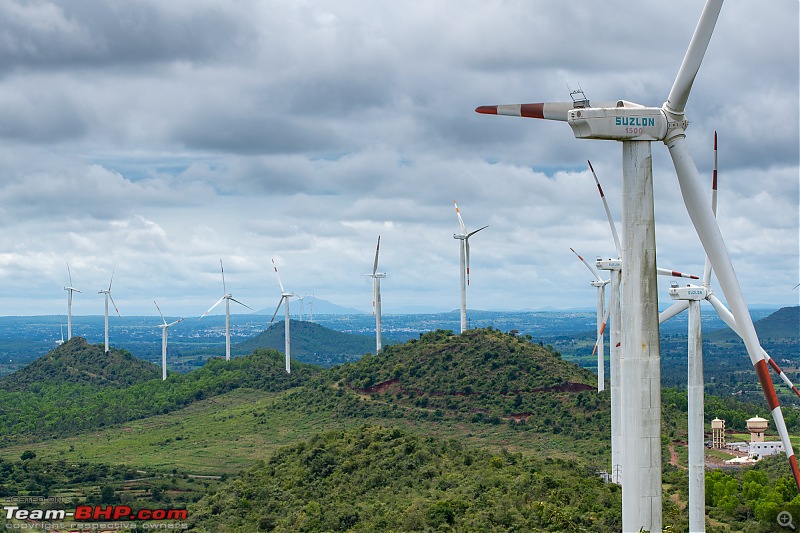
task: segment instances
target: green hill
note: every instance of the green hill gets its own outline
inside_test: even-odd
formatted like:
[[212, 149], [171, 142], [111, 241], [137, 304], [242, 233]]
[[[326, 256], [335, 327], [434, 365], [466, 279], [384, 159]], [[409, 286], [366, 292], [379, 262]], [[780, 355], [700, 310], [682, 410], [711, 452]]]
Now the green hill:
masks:
[[103, 345], [90, 345], [82, 336], [73, 338], [19, 370], [0, 379], [0, 390], [15, 391], [29, 390], [33, 386], [38, 389], [45, 383], [68, 383], [89, 385], [125, 387], [160, 377], [160, 369], [155, 365], [135, 357], [125, 350], [121, 350], [111, 347], [109, 353], [105, 354]]
[[[800, 342], [800, 306], [795, 306], [791, 307], [784, 307], [766, 317], [756, 321], [754, 324], [760, 340], [764, 341], [779, 342], [791, 342], [796, 343]], [[740, 340], [738, 336], [728, 328], [723, 329], [703, 334], [704, 340], [712, 341], [727, 342]]]
[[[131, 384], [93, 377], [115, 375], [116, 359], [90, 358], [97, 354], [89, 348], [86, 373], [94, 379], [89, 379], [79, 372], [74, 373], [81, 379], [61, 380], [58, 376], [73, 374], [69, 371], [61, 371], [63, 365], [49, 364], [55, 357], [43, 357], [17, 372], [23, 376], [28, 374], [26, 369], [34, 367], [30, 374], [42, 379], [13, 389], [0, 389], [0, 444], [7, 444], [55, 435], [73, 434], [165, 413], [183, 408], [197, 401], [243, 387], [275, 392], [291, 389], [309, 380], [323, 369], [298, 362], [293, 365], [291, 375], [284, 371], [283, 355], [273, 350], [257, 350], [252, 354], [229, 361], [219, 358], [210, 359], [204, 367], [188, 374], [171, 373], [166, 381], [160, 380], [160, 371], [156, 370], [150, 379]], [[63, 353], [86, 344], [74, 339], [57, 350], [56, 360], [61, 362]], [[154, 366], [131, 357], [133, 368], [137, 364]], [[3, 379], [13, 379], [13, 374]], [[68, 356], [67, 361], [75, 360]]]
[[[375, 341], [374, 337], [344, 333], [333, 330], [312, 322], [290, 320], [291, 353], [292, 359], [325, 367], [329, 367], [358, 359], [366, 353], [375, 353]], [[265, 331], [256, 336], [236, 345], [234, 349], [235, 353], [251, 353], [254, 349], [263, 348], [269, 348], [283, 352], [285, 347], [285, 323], [281, 321], [273, 324]]]
[[561, 359], [558, 353], [522, 338], [489, 328], [470, 330], [460, 335], [441, 330], [421, 335], [420, 339], [385, 348], [378, 356], [365, 355], [360, 361], [342, 366], [340, 373], [344, 385], [375, 401], [425, 410], [434, 416], [453, 416], [475, 422], [498, 423], [505, 420], [549, 433], [567, 432], [577, 436], [595, 431], [605, 434], [609, 431], [609, 394], [597, 394], [595, 374]]
[[280, 449], [268, 460], [220, 488], [189, 509], [193, 529], [204, 532], [303, 531], [609, 531], [621, 528], [621, 493], [616, 486], [606, 485], [585, 464], [570, 460], [547, 460], [508, 453], [493, 454], [464, 447], [457, 439], [445, 441], [399, 430], [364, 425], [353, 430], [329, 432]]

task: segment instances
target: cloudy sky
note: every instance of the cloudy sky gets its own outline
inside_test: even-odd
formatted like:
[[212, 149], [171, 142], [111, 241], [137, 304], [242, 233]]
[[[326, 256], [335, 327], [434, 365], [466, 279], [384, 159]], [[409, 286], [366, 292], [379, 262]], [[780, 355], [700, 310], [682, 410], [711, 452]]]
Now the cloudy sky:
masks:
[[[380, 233], [384, 313], [400, 312], [414, 305], [449, 310], [458, 307], [458, 224], [452, 202], [456, 198], [468, 229], [491, 225], [472, 239], [472, 283], [468, 297], [469, 308], [498, 309], [593, 306], [595, 295], [588, 272], [569, 251], [570, 245], [589, 258], [614, 255], [613, 241], [586, 160], [593, 161], [617, 221], [621, 226], [621, 144], [575, 139], [567, 124], [475, 114], [477, 105], [569, 100], [568, 88], [582, 88], [591, 100], [624, 99], [658, 107], [665, 100], [703, 6], [697, 1], [588, 3], [557, 0], [299, 1], [133, 0], [104, 2], [0, 1], [0, 303], [4, 315], [57, 314], [66, 312], [67, 261], [72, 269], [76, 314], [102, 314], [101, 294], [115, 268], [113, 294], [122, 314], [154, 314], [153, 298], [168, 315], [200, 314], [223, 294], [218, 261], [223, 259], [229, 292], [255, 309], [275, 307], [280, 291], [269, 259], [275, 258], [287, 289], [368, 311], [371, 299], [369, 278], [377, 237]], [[748, 304], [797, 305], [799, 296], [798, 161], [798, 1], [729, 1], [724, 8], [687, 106], [689, 144], [702, 176], [711, 176], [713, 130], [719, 131], [720, 185], [719, 220]], [[684, 209], [666, 147], [653, 143], [658, 265], [701, 274], [704, 254]], [[659, 281], [666, 301], [668, 281]]]

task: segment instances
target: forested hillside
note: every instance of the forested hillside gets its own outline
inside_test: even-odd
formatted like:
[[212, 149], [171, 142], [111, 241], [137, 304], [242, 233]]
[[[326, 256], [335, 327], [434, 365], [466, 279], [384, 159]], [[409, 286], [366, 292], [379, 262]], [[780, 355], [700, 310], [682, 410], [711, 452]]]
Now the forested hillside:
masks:
[[279, 450], [268, 460], [220, 488], [189, 509], [194, 529], [205, 532], [298, 531], [549, 531], [612, 531], [621, 528], [621, 492], [616, 485], [604, 484], [588, 465], [574, 460], [547, 460], [510, 453], [493, 454], [465, 447], [457, 440], [446, 441], [399, 430], [365, 425], [352, 430], [330, 432]]
[[[19, 371], [4, 378], [0, 390], [0, 443], [5, 444], [44, 437], [53, 434], [68, 435], [168, 412], [184, 407], [198, 400], [242, 387], [273, 391], [287, 390], [307, 380], [322, 369], [294, 362], [291, 375], [285, 372], [283, 355], [273, 350], [257, 350], [250, 355], [228, 361], [218, 358], [210, 359], [204, 367], [188, 374], [170, 374], [166, 381], [160, 380], [160, 372], [154, 366], [123, 354], [104, 358], [101, 348], [86, 345], [84, 339], [74, 338], [46, 356]], [[143, 366], [152, 377], [148, 380], [136, 382], [120, 361], [127, 362], [129, 358], [134, 371]], [[39, 378], [35, 383], [27, 379], [28, 368]], [[19, 386], [15, 380], [16, 375], [20, 378]]]

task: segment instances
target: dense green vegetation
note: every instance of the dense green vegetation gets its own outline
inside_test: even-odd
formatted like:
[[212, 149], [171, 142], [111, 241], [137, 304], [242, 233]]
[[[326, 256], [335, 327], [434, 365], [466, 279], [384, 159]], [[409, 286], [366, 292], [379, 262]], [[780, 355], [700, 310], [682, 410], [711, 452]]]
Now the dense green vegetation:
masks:
[[[28, 367], [3, 378], [4, 387], [0, 391], [0, 445], [55, 435], [63, 436], [168, 412], [184, 407], [198, 400], [241, 387], [280, 391], [294, 387], [319, 371], [318, 367], [296, 363], [291, 374], [286, 374], [282, 354], [274, 351], [258, 350], [248, 356], [237, 358], [227, 362], [220, 358], [210, 359], [203, 368], [188, 374], [171, 374], [164, 383], [158, 378], [131, 384], [143, 365], [152, 374], [151, 365], [131, 358], [132, 376], [125, 366], [129, 355], [114, 351], [106, 358], [101, 346], [87, 345], [83, 339], [75, 337], [31, 365], [39, 381], [31, 383], [27, 377]], [[93, 372], [79, 370], [94, 361]]]
[[[0, 463], [0, 494], [53, 494], [75, 484], [79, 501], [129, 501], [143, 506], [165, 496], [180, 507], [205, 493], [205, 486], [178, 472], [222, 474], [245, 468], [245, 473], [218, 488], [213, 485], [188, 516], [199, 531], [378, 531], [382, 530], [511, 531], [613, 531], [619, 529], [620, 491], [603, 483], [597, 471], [609, 468], [609, 394], [596, 392], [596, 375], [565, 361], [553, 348], [489, 328], [458, 334], [439, 330], [329, 370], [293, 362], [291, 374], [285, 374], [283, 353], [260, 349], [231, 361], [213, 358], [201, 369], [161, 381], [157, 366], [133, 362], [124, 350], [103, 355], [102, 348], [76, 338], [53, 351], [30, 370], [0, 381], [0, 446], [15, 453]], [[736, 531], [768, 531], [778, 511], [799, 506], [783, 455], [739, 472], [709, 472], [709, 532], [720, 524], [732, 524]], [[675, 531], [686, 530], [686, 471], [670, 465], [670, 454], [686, 440], [686, 396], [680, 389], [663, 389], [664, 521]], [[765, 406], [706, 396], [706, 418], [725, 418], [729, 428], [744, 430], [744, 420], [755, 415], [768, 417]], [[154, 469], [161, 474], [128, 492], [130, 471]], [[800, 411], [783, 411], [791, 434], [800, 433]], [[82, 485], [74, 469], [91, 472], [97, 478]]]
[[[375, 337], [356, 335], [335, 331], [315, 323], [306, 321], [290, 320], [290, 326], [291, 330], [290, 334], [292, 359], [328, 368], [335, 365], [358, 360], [363, 354], [375, 352]], [[285, 348], [285, 325], [284, 320], [273, 324], [265, 331], [235, 346], [233, 352], [239, 354], [247, 354], [256, 349], [272, 349], [283, 352]]]
[[609, 531], [621, 528], [620, 515], [621, 493], [616, 486], [604, 484], [587, 465], [576, 461], [543, 460], [510, 453], [493, 454], [464, 447], [458, 440], [444, 441], [403, 431], [372, 426], [364, 426], [353, 430], [330, 432], [279, 450], [271, 458], [215, 491], [190, 508], [191, 521], [198, 531], [337, 531]]

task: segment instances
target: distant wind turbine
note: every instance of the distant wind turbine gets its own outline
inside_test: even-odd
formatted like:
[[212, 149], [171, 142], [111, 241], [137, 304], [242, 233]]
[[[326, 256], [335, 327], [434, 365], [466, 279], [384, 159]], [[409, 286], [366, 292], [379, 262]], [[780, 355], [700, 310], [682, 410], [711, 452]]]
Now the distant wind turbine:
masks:
[[376, 355], [382, 348], [382, 335], [381, 312], [381, 304], [380, 279], [385, 278], [386, 274], [377, 272], [379, 255], [380, 239], [380, 235], [378, 237], [373, 269], [372, 273], [366, 275], [372, 278], [372, 301], [373, 315], [376, 321]]
[[281, 297], [270, 322], [272, 324], [281, 306], [285, 302], [285, 368], [287, 373], [291, 373], [290, 366], [290, 315], [289, 302], [291, 297], [296, 297], [293, 293], [286, 292], [279, 275], [274, 259], [272, 259], [273, 267], [278, 279], [281, 291]]
[[206, 316], [221, 303], [225, 300], [226, 308], [226, 328], [225, 332], [226, 342], [226, 361], [230, 361], [230, 300], [249, 309], [253, 310], [252, 308], [233, 298], [231, 294], [227, 292], [224, 275], [224, 271], [222, 259], [220, 259], [220, 265], [223, 283], [223, 287], [224, 295], [199, 318], [201, 319]]
[[162, 319], [163, 324], [158, 326], [162, 329], [162, 380], [166, 380], [167, 374], [167, 355], [168, 333], [168, 328], [182, 321], [183, 317], [168, 324], [165, 319], [157, 303], [154, 300], [154, 303], [157, 308]]
[[480, 231], [488, 227], [488, 225], [468, 233], [456, 202], [457, 201], [453, 201], [461, 230], [461, 234], [453, 234], [453, 238], [460, 241], [460, 285], [461, 307], [460, 324], [461, 334], [467, 329], [466, 314], [466, 291], [469, 284], [470, 265], [470, 253], [469, 238]]
[[60, 324], [60, 328], [61, 336], [60, 340], [57, 340], [56, 343], [57, 346], [60, 346], [64, 344], [63, 324]]
[[109, 308], [108, 303], [110, 298], [115, 310], [120, 318], [121, 320], [121, 316], [111, 294], [111, 288], [113, 281], [114, 270], [112, 270], [112, 274], [108, 289], [98, 291], [98, 294], [104, 294], [105, 298], [104, 328], [105, 353], [109, 353], [109, 339], [108, 310]]
[[68, 312], [67, 316], [68, 328], [67, 340], [70, 340], [72, 337], [72, 304], [73, 292], [82, 292], [73, 286], [69, 264], [67, 263], [68, 272], [69, 280], [69, 286], [63, 288], [68, 294]]

